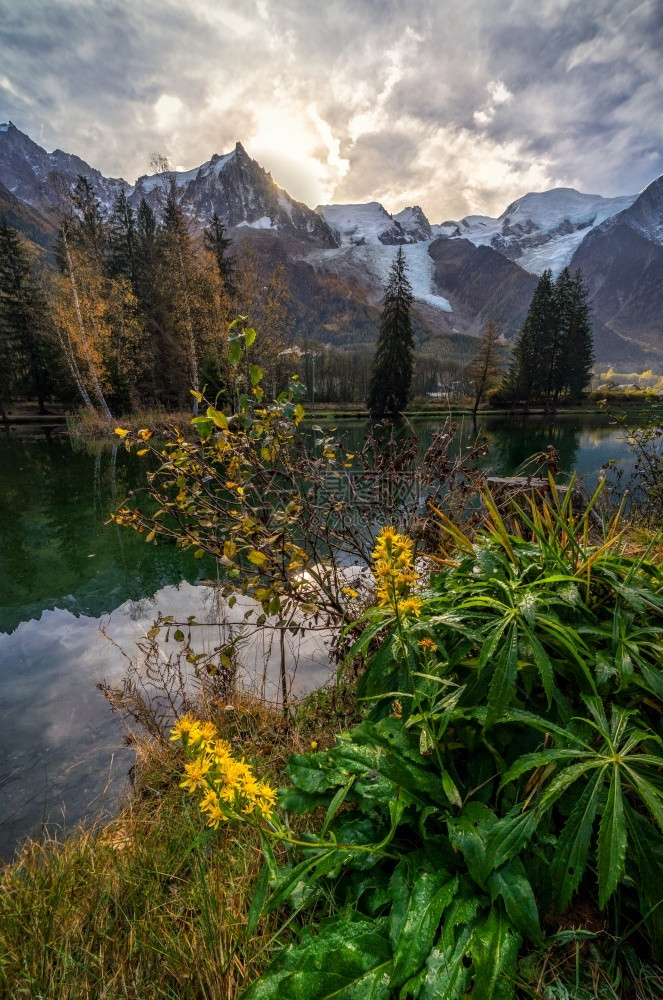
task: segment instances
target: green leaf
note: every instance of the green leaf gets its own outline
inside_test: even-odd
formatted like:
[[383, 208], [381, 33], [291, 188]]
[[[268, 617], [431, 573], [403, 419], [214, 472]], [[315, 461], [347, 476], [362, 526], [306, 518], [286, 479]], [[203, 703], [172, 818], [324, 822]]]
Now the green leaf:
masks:
[[257, 334], [254, 328], [251, 327], [246, 329], [245, 334], [245, 340], [246, 348], [250, 348], [255, 341]]
[[263, 863], [260, 873], [256, 882], [248, 917], [246, 934], [247, 940], [251, 937], [263, 909], [269, 882], [270, 869], [266, 859]]
[[251, 382], [252, 387], [258, 386], [263, 377], [263, 371], [261, 367], [257, 365], [251, 364], [249, 366], [249, 371]]
[[506, 646], [500, 652], [490, 685], [488, 697], [488, 709], [486, 717], [486, 727], [490, 727], [496, 722], [512, 700], [515, 690], [517, 675], [517, 662], [518, 642], [517, 629], [515, 625], [511, 625]]
[[509, 919], [517, 930], [537, 946], [541, 944], [542, 940], [537, 907], [533, 891], [519, 859], [514, 859], [489, 876], [487, 886], [494, 901], [499, 895], [502, 899]]
[[228, 430], [228, 422], [224, 413], [210, 406], [206, 412], [207, 417], [213, 421], [216, 426], [224, 430]]
[[[469, 892], [465, 886], [445, 914], [440, 938], [429, 955], [425, 979], [421, 991], [420, 1000], [457, 1000], [463, 995], [472, 977], [470, 944], [476, 921], [476, 916], [481, 904], [481, 897], [470, 887]], [[487, 898], [483, 897], [483, 902], [488, 902]]]
[[556, 907], [559, 913], [566, 909], [579, 885], [584, 872], [590, 847], [592, 830], [602, 788], [602, 775], [598, 772], [587, 786], [578, 800], [570, 815], [558, 840], [551, 872], [555, 890]]
[[599, 890], [599, 906], [602, 910], [616, 888], [624, 872], [627, 837], [619, 765], [614, 765], [606, 804], [601, 821], [598, 840], [597, 867]]
[[355, 776], [352, 776], [349, 782], [343, 787], [336, 792], [328, 808], [321, 830], [321, 836], [324, 836], [331, 822], [345, 800], [355, 780]]
[[339, 1000], [390, 1000], [391, 950], [385, 930], [385, 920], [372, 920], [357, 916], [354, 920], [331, 918], [319, 925], [319, 931], [316, 935], [306, 934], [298, 944], [287, 948], [271, 967], [243, 995], [243, 1000]]
[[237, 341], [230, 343], [228, 355], [230, 364], [235, 370], [238, 366], [242, 356], [242, 349], [241, 344]]
[[640, 898], [640, 909], [654, 944], [655, 957], [660, 961], [663, 956], [663, 840], [658, 832], [649, 822], [626, 803], [625, 812], [629, 838], [629, 854], [634, 860], [637, 872], [634, 879]]
[[500, 819], [490, 830], [486, 839], [486, 865], [488, 870], [498, 868], [505, 862], [518, 855], [530, 840], [536, 828], [538, 821], [536, 813], [532, 810], [522, 811], [519, 805], [513, 813]]
[[202, 441], [207, 440], [211, 435], [214, 424], [212, 420], [204, 416], [200, 416], [192, 419], [191, 423], [196, 427], [199, 436]]
[[180, 629], [176, 629], [173, 634], [173, 636], [174, 640], [180, 642], [184, 641], [184, 634], [182, 630]]
[[348, 863], [352, 857], [352, 851], [340, 849], [333, 847], [313, 851], [311, 856], [284, 874], [274, 887], [272, 892], [263, 909], [264, 914], [270, 913], [276, 908], [289, 900], [296, 892], [299, 897], [312, 888], [317, 881], [333, 872], [337, 871], [342, 865]]
[[540, 673], [549, 708], [552, 702], [554, 685], [553, 672], [552, 664], [549, 657], [540, 641], [538, 640], [533, 631], [528, 629], [525, 634], [532, 650], [533, 658], [536, 665]]
[[516, 962], [521, 943], [521, 938], [498, 908], [493, 908], [487, 918], [474, 929], [470, 944], [473, 960], [473, 988], [469, 996], [474, 1000], [512, 1000], [515, 996]]
[[426, 960], [436, 935], [442, 914], [454, 897], [458, 888], [458, 878], [449, 880], [446, 872], [432, 874], [424, 872], [416, 881], [411, 892], [402, 929], [395, 946], [394, 963], [391, 980], [392, 987], [397, 987], [416, 974]]

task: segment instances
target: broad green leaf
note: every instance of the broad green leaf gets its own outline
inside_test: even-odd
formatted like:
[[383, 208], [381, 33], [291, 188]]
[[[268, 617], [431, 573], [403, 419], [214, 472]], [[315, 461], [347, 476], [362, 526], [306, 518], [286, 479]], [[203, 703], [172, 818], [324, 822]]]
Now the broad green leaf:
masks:
[[473, 961], [473, 988], [469, 996], [474, 1000], [512, 1000], [515, 996], [516, 962], [521, 943], [521, 938], [498, 908], [494, 907], [486, 919], [474, 928], [470, 944]]
[[416, 974], [426, 960], [436, 935], [442, 914], [454, 897], [458, 888], [458, 878], [449, 880], [446, 872], [432, 874], [424, 872], [419, 877], [412, 888], [402, 929], [395, 945], [391, 986], [397, 987]]
[[355, 778], [354, 775], [347, 784], [336, 792], [329, 805], [321, 830], [321, 835], [324, 836], [331, 822], [342, 805], [354, 782]]
[[340, 1000], [390, 1000], [391, 950], [385, 928], [385, 921], [360, 918], [354, 920], [331, 918], [321, 924], [316, 935], [306, 934], [297, 945], [289, 947], [263, 975], [243, 995], [243, 1000]]
[[474, 801], [467, 804], [460, 816], [454, 818], [448, 821], [449, 837], [454, 848], [463, 855], [468, 872], [472, 878], [480, 887], [484, 887], [486, 878], [489, 873], [486, 863], [486, 852], [485, 843], [491, 828], [497, 821], [495, 814], [486, 806], [479, 802]]
[[599, 906], [602, 910], [619, 883], [624, 871], [627, 837], [619, 766], [614, 765], [606, 804], [599, 829], [597, 861], [597, 867], [599, 890]]
[[486, 864], [488, 870], [498, 868], [505, 862], [518, 855], [530, 840], [537, 826], [538, 818], [534, 810], [522, 811], [519, 806], [513, 815], [505, 816], [494, 825], [489, 832], [486, 841]]
[[352, 851], [326, 847], [311, 852], [312, 855], [289, 871], [285, 873], [274, 887], [263, 908], [265, 914], [270, 913], [279, 906], [288, 901], [295, 893], [301, 895], [303, 890], [308, 890], [320, 879], [338, 870], [339, 867], [351, 860]]
[[245, 334], [245, 343], [247, 348], [251, 347], [255, 341], [257, 334], [254, 328], [251, 327], [246, 329]]
[[465, 991], [471, 980], [470, 956], [468, 947], [472, 936], [472, 927], [466, 925], [456, 942], [449, 949], [438, 945], [430, 952], [425, 978], [421, 989], [420, 1000], [458, 1000], [465, 995]]
[[264, 565], [267, 561], [267, 556], [263, 553], [257, 550], [253, 549], [247, 553], [247, 559], [256, 566], [260, 566]]
[[476, 920], [476, 915], [482, 904], [488, 902], [487, 897], [481, 897], [471, 884], [461, 888], [460, 892], [445, 914], [441, 934], [429, 956], [426, 965], [426, 975], [421, 989], [420, 1000], [456, 1000], [463, 996], [472, 976], [470, 944]]
[[488, 877], [487, 886], [494, 901], [499, 895], [502, 899], [509, 919], [515, 928], [525, 937], [538, 946], [542, 941], [537, 906], [533, 891], [519, 859], [513, 859]]
[[249, 371], [251, 382], [252, 387], [258, 386], [263, 377], [263, 371], [261, 367], [257, 365], [251, 364], [249, 366]]
[[199, 437], [203, 441], [207, 440], [210, 436], [214, 425], [212, 420], [204, 416], [200, 416], [192, 419], [191, 423], [196, 427]]
[[209, 406], [206, 412], [207, 417], [213, 421], [216, 426], [224, 430], [228, 430], [228, 421], [224, 413], [216, 408]]
[[558, 840], [552, 866], [552, 875], [555, 888], [555, 897], [558, 911], [563, 912], [569, 904], [582, 879], [586, 864], [591, 841], [592, 830], [602, 788], [602, 776], [599, 771], [589, 783], [583, 792], [571, 813]]

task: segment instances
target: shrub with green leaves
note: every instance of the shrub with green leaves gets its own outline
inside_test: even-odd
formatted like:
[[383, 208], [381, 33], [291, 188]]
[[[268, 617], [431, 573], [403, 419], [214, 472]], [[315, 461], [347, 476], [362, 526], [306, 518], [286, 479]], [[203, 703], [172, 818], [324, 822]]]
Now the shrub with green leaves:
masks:
[[392, 585], [383, 565], [376, 568], [378, 581], [393, 587], [367, 615], [351, 655], [367, 658], [358, 693], [366, 707], [365, 719], [326, 751], [293, 756], [287, 770], [292, 785], [281, 793], [281, 806], [290, 814], [311, 815], [311, 828], [283, 864], [263, 839], [266, 859], [254, 902], [254, 916], [288, 904], [306, 927], [247, 992], [246, 1000], [407, 1000], [495, 1000], [544, 995], [527, 986], [527, 953], [598, 931], [614, 942], [627, 937], [644, 953], [657, 955], [663, 946], [663, 678], [663, 573], [646, 552], [630, 553], [618, 516], [597, 530], [596, 495], [582, 511], [573, 511], [573, 488], [559, 494], [552, 483], [548, 497], [528, 496], [513, 507], [508, 529], [489, 494], [485, 494], [486, 526], [472, 539], [439, 514], [448, 550], [436, 558], [428, 589], [408, 600], [402, 580], [416, 588], [410, 549], [396, 546], [405, 570]]

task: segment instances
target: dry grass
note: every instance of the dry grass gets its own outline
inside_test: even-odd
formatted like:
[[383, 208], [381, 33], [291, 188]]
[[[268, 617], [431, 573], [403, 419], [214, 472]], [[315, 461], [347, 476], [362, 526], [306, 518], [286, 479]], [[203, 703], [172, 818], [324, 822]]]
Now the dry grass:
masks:
[[[250, 827], [228, 827], [215, 832], [206, 831], [194, 802], [177, 787], [182, 760], [172, 745], [154, 739], [137, 741], [136, 781], [131, 804], [110, 824], [76, 831], [63, 841], [28, 842], [15, 861], [0, 872], [0, 997], [36, 1000], [120, 1000], [153, 1000], [230, 1000], [259, 975], [283, 939], [277, 929], [283, 913], [261, 922], [249, 941], [245, 935], [255, 880], [263, 862], [258, 837]], [[351, 717], [349, 695], [317, 694], [292, 722], [252, 700], [242, 700], [216, 720], [223, 735], [254, 763], [260, 775], [282, 784], [284, 765], [292, 752], [308, 749], [313, 738], [324, 746]]]
[[159, 435], [167, 434], [174, 425], [184, 431], [189, 427], [192, 416], [191, 410], [170, 412], [157, 408], [153, 408], [122, 416], [113, 421], [109, 422], [102, 417], [87, 410], [81, 410], [73, 417], [68, 417], [67, 422], [69, 432], [72, 436], [81, 437], [113, 437], [115, 427], [120, 427], [134, 432], [144, 428], [152, 429]]

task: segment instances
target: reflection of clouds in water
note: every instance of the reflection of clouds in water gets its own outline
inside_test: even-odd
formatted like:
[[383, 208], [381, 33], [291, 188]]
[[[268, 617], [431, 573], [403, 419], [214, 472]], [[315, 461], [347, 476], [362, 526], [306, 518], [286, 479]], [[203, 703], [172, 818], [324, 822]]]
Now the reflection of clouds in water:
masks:
[[[239, 594], [232, 609], [215, 588], [182, 583], [179, 587], [170, 586], [162, 589], [152, 599], [126, 603], [104, 619], [110, 638], [130, 655], [135, 654], [135, 641], [149, 629], [157, 615], [172, 616], [175, 622], [185, 623], [190, 616], [195, 616], [197, 624], [192, 631], [192, 645], [197, 652], [208, 653], [238, 637], [242, 637], [238, 647], [238, 682], [241, 687], [272, 702], [279, 700], [281, 688], [281, 663], [280, 630], [274, 628], [275, 619], [268, 619], [265, 627], [256, 626], [253, 621], [261, 609], [254, 600]], [[327, 644], [329, 632], [312, 632], [295, 636], [286, 631], [284, 635], [284, 654], [290, 697], [299, 697], [328, 682], [333, 675]], [[164, 630], [159, 639], [165, 654], [180, 647], [172, 639], [166, 644]], [[248, 611], [253, 611], [252, 618], [245, 618]]]
[[[4, 713], [0, 734], [0, 856], [9, 854], [24, 835], [36, 832], [42, 822], [71, 825], [90, 812], [95, 815], [103, 805], [112, 808], [127, 786], [126, 775], [134, 754], [123, 746], [123, 728], [95, 686], [103, 680], [114, 684], [122, 678], [127, 663], [120, 650], [132, 658], [137, 653], [135, 644], [160, 613], [185, 622], [190, 615], [202, 624], [194, 629], [192, 644], [198, 651], [211, 651], [242, 631], [247, 635], [241, 646], [239, 679], [242, 686], [273, 701], [279, 699], [281, 654], [278, 631], [255, 626], [243, 616], [258, 605], [241, 595], [231, 610], [212, 587], [184, 584], [166, 587], [150, 599], [126, 602], [102, 619], [73, 615], [69, 610], [45, 610], [39, 619], [21, 623], [12, 634], [0, 634], [0, 705]], [[295, 637], [287, 633], [284, 644], [291, 697], [297, 697], [327, 682], [333, 674], [323, 633]], [[101, 634], [99, 624], [104, 624], [112, 643]]]

